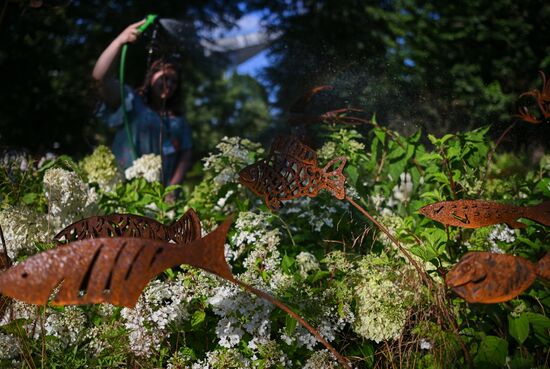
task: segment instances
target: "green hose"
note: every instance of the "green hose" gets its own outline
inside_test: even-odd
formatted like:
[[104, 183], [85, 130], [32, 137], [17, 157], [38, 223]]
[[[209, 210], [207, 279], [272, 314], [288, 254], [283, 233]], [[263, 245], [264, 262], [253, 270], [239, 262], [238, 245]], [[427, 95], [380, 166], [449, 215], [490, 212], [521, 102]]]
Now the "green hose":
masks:
[[[128, 141], [130, 145], [133, 160], [137, 160], [137, 152], [133, 138], [132, 132], [128, 122], [128, 118], [126, 109], [125, 98], [125, 91], [124, 87], [125, 71], [126, 56], [128, 47], [128, 44], [123, 44], [121, 51], [120, 64], [119, 75], [121, 106], [123, 116], [123, 120]], [[145, 23], [138, 28], [138, 31], [141, 33], [145, 31], [155, 20], [158, 16], [151, 14], [146, 17]]]

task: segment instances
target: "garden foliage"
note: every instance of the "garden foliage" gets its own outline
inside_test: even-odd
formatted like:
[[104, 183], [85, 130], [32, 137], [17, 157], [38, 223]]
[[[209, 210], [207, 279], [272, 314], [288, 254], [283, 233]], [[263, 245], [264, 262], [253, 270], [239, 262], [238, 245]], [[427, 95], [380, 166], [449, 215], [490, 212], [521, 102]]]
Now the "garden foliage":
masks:
[[[0, 220], [10, 257], [16, 262], [53, 246], [52, 236], [68, 224], [89, 215], [124, 212], [149, 216], [167, 224], [193, 206], [202, 220], [204, 233], [211, 230], [231, 213], [235, 219], [226, 244], [226, 257], [236, 277], [279, 298], [301, 314], [357, 368], [404, 366], [413, 368], [486, 367], [528, 368], [548, 366], [550, 290], [541, 280], [513, 301], [492, 305], [470, 305], [444, 288], [442, 275], [468, 251], [481, 250], [510, 253], [536, 261], [549, 251], [549, 233], [545, 227], [525, 219], [526, 229], [509, 229], [503, 225], [468, 230], [444, 226], [418, 214], [418, 208], [436, 201], [463, 198], [481, 198], [519, 205], [534, 205], [550, 197], [550, 156], [543, 156], [536, 165], [525, 165], [525, 158], [509, 154], [492, 154], [494, 144], [487, 139], [487, 128], [439, 137], [429, 136], [430, 145], [423, 144], [421, 131], [407, 138], [374, 122], [366, 138], [352, 130], [326, 129], [319, 152], [320, 166], [339, 154], [347, 156], [347, 194], [360, 203], [397, 237], [405, 249], [412, 253], [428, 278], [422, 277], [393, 244], [352, 207], [327, 193], [286, 202], [279, 213], [270, 213], [261, 200], [238, 184], [238, 171], [266, 155], [259, 144], [237, 137], [223, 138], [213, 153], [203, 160], [204, 178], [195, 188], [175, 186], [164, 188], [158, 181], [158, 159], [145, 157], [124, 174], [115, 167], [112, 154], [103, 146], [77, 164], [67, 157], [36, 163], [24, 157], [9, 157], [1, 163], [0, 182], [1, 209]], [[0, 367], [111, 368], [337, 368], [336, 362], [307, 331], [277, 308], [206, 272], [185, 266], [170, 269], [149, 284], [134, 309], [100, 305], [58, 308], [30, 306], [14, 301], [0, 322]], [[182, 194], [175, 203], [165, 201], [166, 195], [176, 189]]]

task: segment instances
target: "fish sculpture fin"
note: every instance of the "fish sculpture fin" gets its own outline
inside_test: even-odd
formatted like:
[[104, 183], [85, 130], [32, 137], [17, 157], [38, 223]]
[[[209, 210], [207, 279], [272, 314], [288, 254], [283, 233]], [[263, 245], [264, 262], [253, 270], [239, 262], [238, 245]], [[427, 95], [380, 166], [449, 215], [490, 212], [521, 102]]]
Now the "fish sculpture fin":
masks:
[[528, 226], [524, 223], [513, 220], [511, 220], [505, 223], [511, 228], [516, 229], [526, 228]]
[[541, 224], [546, 226], [550, 226], [550, 199], [538, 205], [526, 208], [523, 217], [527, 218]]
[[323, 187], [334, 195], [337, 199], [341, 200], [345, 198], [345, 188], [344, 186], [346, 179], [342, 172], [346, 164], [347, 160], [346, 156], [342, 156], [333, 159], [326, 164], [322, 171], [323, 173]]
[[537, 264], [537, 275], [541, 278], [550, 281], [550, 250]]

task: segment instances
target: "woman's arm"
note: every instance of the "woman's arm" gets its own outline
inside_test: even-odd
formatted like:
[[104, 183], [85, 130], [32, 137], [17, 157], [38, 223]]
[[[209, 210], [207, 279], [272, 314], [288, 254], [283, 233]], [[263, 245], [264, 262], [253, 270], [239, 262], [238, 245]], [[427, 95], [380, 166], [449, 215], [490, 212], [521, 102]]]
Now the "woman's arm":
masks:
[[190, 167], [191, 163], [191, 149], [189, 149], [181, 152], [178, 163], [177, 163], [175, 171], [170, 180], [169, 185], [174, 185], [182, 183], [185, 176]]
[[136, 41], [139, 35], [138, 27], [145, 23], [145, 19], [132, 24], [119, 34], [103, 52], [98, 59], [94, 67], [92, 75], [94, 79], [99, 83], [99, 92], [102, 98], [110, 108], [116, 108], [120, 103], [120, 87], [118, 82], [114, 79], [113, 72], [113, 67], [120, 51], [121, 47], [126, 43], [132, 43]]

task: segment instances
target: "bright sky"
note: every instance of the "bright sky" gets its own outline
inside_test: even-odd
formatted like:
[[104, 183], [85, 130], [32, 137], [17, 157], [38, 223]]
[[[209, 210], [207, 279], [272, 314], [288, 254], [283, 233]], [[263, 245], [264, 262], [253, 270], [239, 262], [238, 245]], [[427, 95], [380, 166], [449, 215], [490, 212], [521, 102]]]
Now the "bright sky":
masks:
[[[244, 15], [237, 23], [239, 27], [222, 33], [225, 37], [250, 34], [259, 31], [261, 14], [260, 12], [254, 12]], [[265, 50], [241, 64], [237, 66], [236, 71], [240, 74], [248, 74], [258, 79], [261, 79], [259, 75], [264, 67], [270, 64], [267, 57], [267, 50]]]

